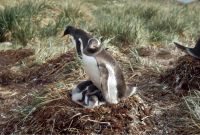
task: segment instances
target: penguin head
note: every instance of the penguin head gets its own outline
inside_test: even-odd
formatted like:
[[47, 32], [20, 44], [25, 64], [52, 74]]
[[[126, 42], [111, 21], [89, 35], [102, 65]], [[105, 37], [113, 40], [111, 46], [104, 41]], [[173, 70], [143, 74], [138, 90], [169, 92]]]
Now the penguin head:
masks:
[[88, 42], [90, 38], [91, 40], [92, 36], [88, 34], [88, 33], [81, 29], [76, 28], [73, 26], [67, 26], [65, 30], [64, 29], [64, 34], [63, 36], [67, 35], [71, 35], [70, 36], [72, 40], [75, 44], [77, 52], [79, 57], [82, 58], [83, 50], [88, 46]]
[[63, 36], [68, 35], [68, 34], [73, 35], [74, 32], [76, 28], [72, 26], [67, 26], [64, 32]]
[[89, 55], [90, 56], [94, 55], [98, 53], [102, 50], [102, 46], [99, 40], [95, 38], [90, 38], [88, 41], [88, 45], [84, 48], [83, 52], [85, 55]]

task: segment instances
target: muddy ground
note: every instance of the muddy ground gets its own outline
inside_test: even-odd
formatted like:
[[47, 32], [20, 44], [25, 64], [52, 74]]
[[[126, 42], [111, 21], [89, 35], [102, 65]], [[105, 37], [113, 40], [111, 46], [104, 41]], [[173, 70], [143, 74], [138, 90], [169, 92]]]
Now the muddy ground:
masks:
[[[188, 110], [186, 107], [182, 94], [177, 94], [175, 88], [174, 84], [170, 85], [170, 82], [168, 78], [170, 70], [161, 76], [150, 69], [134, 69], [134, 73], [130, 69], [125, 71], [126, 77], [129, 83], [138, 86], [138, 93], [126, 100], [122, 101], [117, 105], [109, 106], [105, 105], [91, 110], [82, 108], [71, 101], [69, 95], [72, 86], [80, 81], [87, 78], [80, 67], [77, 67], [77, 70], [70, 70], [70, 67], [75, 60], [75, 55], [74, 51], [70, 51], [42, 64], [37, 64], [30, 62], [34, 60], [34, 50], [20, 49], [19, 50], [15, 50], [0, 52], [0, 114], [0, 128], [2, 134], [18, 133], [27, 134], [51, 134], [61, 134], [78, 133], [82, 134], [95, 133], [108, 134], [119, 133], [138, 134], [161, 135], [169, 134], [170, 135], [178, 135], [199, 134], [200, 130], [196, 127]], [[165, 53], [163, 58], [159, 51], [156, 56], [166, 68], [172, 68], [172, 65], [166, 57], [172, 58], [171, 54]], [[29, 63], [25, 66], [23, 66], [23, 62]], [[163, 75], [166, 80], [168, 80], [167, 83], [163, 80]], [[47, 98], [46, 99], [38, 98], [43, 96]], [[65, 85], [62, 87], [57, 85], [59, 84]], [[150, 56], [141, 56], [145, 58]], [[176, 61], [176, 59], [172, 59], [172, 61]]]

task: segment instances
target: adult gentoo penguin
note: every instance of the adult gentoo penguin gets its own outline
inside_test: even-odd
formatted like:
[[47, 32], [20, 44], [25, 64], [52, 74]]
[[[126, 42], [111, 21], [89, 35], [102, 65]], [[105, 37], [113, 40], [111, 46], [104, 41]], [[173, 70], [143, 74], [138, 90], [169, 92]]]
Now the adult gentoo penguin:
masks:
[[186, 47], [182, 45], [181, 45], [178, 43], [174, 42], [174, 43], [176, 46], [178, 48], [187, 53], [193, 57], [198, 58], [196, 59], [200, 59], [200, 38], [199, 38], [196, 43], [195, 47], [193, 48]]
[[67, 26], [64, 32], [64, 36], [69, 34], [75, 42], [76, 44], [77, 53], [82, 60], [83, 61], [84, 69], [89, 78], [97, 88], [101, 91], [104, 98], [107, 103], [114, 104], [118, 103], [121, 99], [130, 96], [134, 94], [136, 90], [136, 88], [131, 88], [126, 85], [124, 77], [122, 71], [119, 66], [115, 59], [110, 55], [107, 52], [103, 47], [100, 42], [100, 41], [94, 38], [89, 34], [82, 30], [74, 27], [72, 26]]

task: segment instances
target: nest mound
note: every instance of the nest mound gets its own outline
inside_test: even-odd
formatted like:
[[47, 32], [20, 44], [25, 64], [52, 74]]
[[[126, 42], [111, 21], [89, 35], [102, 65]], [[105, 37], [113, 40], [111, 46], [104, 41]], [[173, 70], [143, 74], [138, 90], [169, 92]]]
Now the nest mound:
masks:
[[36, 109], [24, 119], [19, 121], [10, 121], [4, 129], [4, 133], [8, 134], [14, 130], [13, 123], [17, 124], [19, 126], [14, 129], [20, 128], [19, 132], [23, 134], [83, 134], [89, 134], [93, 133], [102, 134], [117, 134], [122, 133], [139, 134], [144, 133], [150, 130], [154, 127], [151, 116], [152, 114], [152, 109], [144, 104], [141, 99], [136, 96], [130, 97], [129, 99], [122, 101], [116, 105], [112, 105], [108, 106], [104, 105], [97, 108], [92, 109], [88, 109], [82, 108], [77, 105], [71, 101], [69, 94], [65, 98], [53, 100], [41, 106]]
[[9, 67], [13, 65], [17, 62], [29, 56], [34, 55], [34, 50], [30, 49], [18, 49], [16, 50], [10, 50], [4, 51], [0, 51], [0, 70], [2, 70]]
[[[116, 105], [104, 105], [94, 109], [89, 109], [83, 108], [72, 102], [71, 98], [69, 93], [70, 91], [63, 88], [63, 93], [59, 93], [59, 97], [53, 94], [57, 90], [61, 90], [56, 88], [54, 92], [54, 90], [50, 92], [43, 102], [37, 104], [33, 103], [33, 106], [28, 113], [24, 115], [18, 113], [13, 116], [4, 124], [0, 125], [0, 129], [2, 129], [2, 134], [10, 134], [14, 133], [21, 134], [89, 134], [93, 133], [100, 134], [141, 134], [149, 131], [154, 128], [154, 124], [152, 119], [153, 112], [152, 108], [146, 105], [141, 98], [136, 95], [122, 101]], [[66, 72], [66, 69], [71, 70], [68, 66], [73, 65], [73, 64], [69, 62], [75, 62], [74, 57], [74, 52], [70, 52], [65, 53], [54, 59], [50, 60], [43, 64], [32, 67], [28, 67], [22, 70], [20, 74], [14, 73], [9, 69], [4, 68], [0, 73], [0, 85], [6, 85], [14, 83], [24, 83], [28, 84], [37, 83], [41, 84], [54, 81], [60, 76], [64, 76], [63, 72]], [[51, 87], [52, 86], [47, 86], [44, 88]], [[32, 106], [32, 104], [29, 104], [29, 106]]]
[[[66, 53], [61, 55], [53, 59], [49, 60], [45, 63], [31, 67], [27, 67], [23, 69], [22, 69], [21, 73], [18, 73], [14, 72], [9, 68], [13, 67], [8, 65], [10, 65], [10, 63], [4, 64], [4, 68], [2, 65], [2, 69], [0, 72], [0, 85], [8, 85], [12, 83], [23, 83], [27, 82], [32, 83], [41, 83], [46, 83], [55, 80], [59, 73], [62, 72], [67, 65], [70, 61], [74, 61], [74, 52], [68, 52]], [[0, 57], [1, 55], [1, 54], [6, 58], [7, 58], [13, 61], [14, 62], [16, 62], [22, 59], [31, 55], [33, 55], [33, 52], [28, 51], [25, 49], [21, 51], [18, 50], [14, 52], [11, 51], [0, 53]], [[0, 63], [2, 61], [4, 61], [0, 59]]]
[[168, 69], [165, 73], [161, 75], [160, 80], [165, 83], [172, 88], [175, 88], [175, 92], [178, 93], [184, 94], [188, 92], [189, 90], [196, 89], [200, 90], [200, 83], [199, 85], [200, 79], [200, 60], [194, 58], [188, 55], [184, 56], [183, 56], [178, 59], [174, 68], [170, 69]]

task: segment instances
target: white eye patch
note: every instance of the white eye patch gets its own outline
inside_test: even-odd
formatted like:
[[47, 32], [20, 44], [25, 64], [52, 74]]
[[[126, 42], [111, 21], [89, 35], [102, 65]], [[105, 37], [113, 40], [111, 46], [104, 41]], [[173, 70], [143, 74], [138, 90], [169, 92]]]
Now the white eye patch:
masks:
[[93, 42], [97, 42], [96, 43], [99, 47], [101, 43], [100, 42], [97, 38], [90, 38], [88, 41], [88, 45], [93, 44]]

